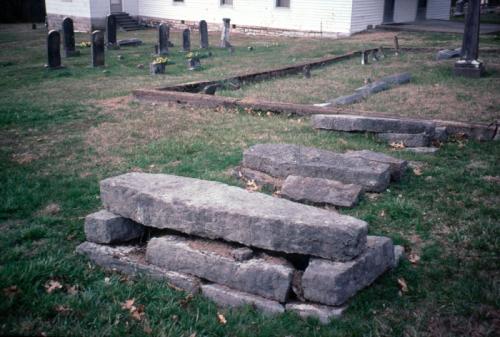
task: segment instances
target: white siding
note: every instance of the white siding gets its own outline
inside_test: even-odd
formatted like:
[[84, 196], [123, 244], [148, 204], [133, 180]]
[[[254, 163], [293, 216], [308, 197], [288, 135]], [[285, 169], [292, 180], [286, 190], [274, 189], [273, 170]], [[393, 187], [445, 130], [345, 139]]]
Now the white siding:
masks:
[[394, 17], [394, 22], [411, 22], [416, 20], [417, 8], [418, 4], [418, 0], [395, 0]]
[[51, 14], [58, 15], [77, 17], [81, 17], [90, 18], [91, 16], [89, 1], [93, 0], [45, 0], [46, 6], [46, 11], [49, 16]]
[[429, 19], [436, 19], [449, 20], [450, 18], [450, 12], [451, 0], [428, 0], [427, 5], [426, 18]]
[[175, 3], [171, 0], [138, 0], [139, 16], [155, 18], [161, 18], [177, 20], [196, 21], [203, 19], [210, 23], [221, 23], [224, 17], [232, 18], [230, 23], [243, 26], [264, 27], [305, 31], [350, 33], [351, 8], [351, 0], [290, 0], [290, 8], [275, 8], [275, 0], [233, 0], [233, 6], [220, 6], [220, 0], [184, 0], [184, 3]]
[[105, 18], [110, 12], [110, 0], [90, 0], [90, 4], [91, 14], [92, 18], [99, 19]]
[[138, 7], [138, 0], [122, 0], [123, 11], [128, 13], [132, 16], [137, 16], [139, 12]]
[[384, 4], [384, 0], [352, 0], [352, 14], [351, 29], [351, 33], [362, 31], [366, 29], [369, 24], [375, 26], [381, 24], [383, 20]]

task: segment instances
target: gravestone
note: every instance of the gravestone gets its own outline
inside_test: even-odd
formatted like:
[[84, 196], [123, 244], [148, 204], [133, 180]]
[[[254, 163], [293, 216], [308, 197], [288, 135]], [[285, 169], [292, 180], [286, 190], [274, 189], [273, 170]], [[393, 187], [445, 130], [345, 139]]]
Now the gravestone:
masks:
[[92, 66], [95, 67], [104, 66], [105, 64], [105, 50], [104, 35], [102, 31], [98, 30], [97, 30], [92, 33], [91, 39], [92, 61]]
[[208, 32], [207, 24], [205, 20], [201, 20], [199, 23], [200, 43], [200, 48], [205, 49], [209, 47]]
[[112, 14], [107, 16], [106, 22], [107, 36], [107, 43], [108, 47], [117, 47], [117, 28], [116, 17]]
[[304, 77], [306, 78], [310, 78], [311, 76], [311, 67], [308, 65], [307, 65], [303, 67], [303, 71], [302, 72]]
[[183, 30], [183, 35], [182, 33], [183, 41], [183, 51], [185, 52], [189, 52], [191, 48], [190, 35], [190, 30], [187, 28]]
[[361, 52], [361, 63], [362, 65], [366, 65], [370, 63], [368, 61], [368, 56], [367, 52], [363, 49]]
[[169, 42], [168, 44], [170, 29], [170, 28], [167, 24], [163, 23], [159, 25], [158, 32], [158, 54], [161, 55], [167, 55], [168, 53]]
[[400, 48], [399, 44], [398, 37], [396, 34], [394, 37], [394, 44], [395, 52], [395, 56], [398, 56], [400, 52], [399, 53]]
[[64, 39], [63, 41], [65, 58], [66, 57], [78, 56], [80, 54], [78, 50], [77, 52], [75, 48], [75, 43], [74, 28], [73, 21], [71, 18], [67, 17], [63, 20], [62, 26], [63, 30], [63, 35]]
[[475, 78], [479, 78], [484, 72], [484, 66], [482, 62], [478, 60], [479, 48], [480, 18], [480, 0], [470, 0], [468, 4], [468, 9], [465, 22], [465, 28], [463, 38], [461, 54], [461, 59], [454, 64], [454, 75]]
[[223, 24], [221, 36], [221, 40], [220, 47], [223, 48], [232, 48], [232, 46], [229, 41], [230, 29], [230, 18], [223, 18]]
[[61, 67], [60, 41], [60, 32], [52, 30], [48, 33], [47, 42], [47, 50], [48, 62], [47, 67], [50, 69], [56, 69]]

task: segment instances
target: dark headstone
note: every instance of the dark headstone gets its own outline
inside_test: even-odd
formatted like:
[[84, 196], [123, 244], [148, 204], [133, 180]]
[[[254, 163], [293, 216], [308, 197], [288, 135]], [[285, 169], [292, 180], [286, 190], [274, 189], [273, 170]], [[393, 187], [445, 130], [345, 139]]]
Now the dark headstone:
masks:
[[48, 65], [47, 63], [48, 68], [52, 69], [61, 68], [60, 40], [60, 32], [52, 30], [48, 33], [47, 42], [47, 47]]
[[209, 47], [208, 32], [207, 24], [205, 20], [201, 20], [199, 23], [200, 43], [200, 48], [205, 49]]
[[370, 59], [373, 61], [379, 61], [379, 59], [376, 51], [374, 50], [373, 49], [370, 53]]
[[232, 46], [229, 41], [230, 27], [230, 19], [228, 18], [223, 18], [223, 24], [221, 36], [221, 40], [220, 47], [223, 48], [231, 48]]
[[361, 63], [362, 65], [366, 65], [369, 64], [368, 59], [368, 55], [366, 51], [364, 50], [362, 50], [361, 53]]
[[104, 66], [105, 64], [105, 50], [104, 35], [102, 31], [97, 30], [92, 33], [91, 39], [92, 47], [91, 45], [92, 55], [92, 66], [95, 67]]
[[216, 91], [219, 86], [218, 84], [212, 84], [204, 87], [202, 91], [205, 94], [210, 95], [214, 95]]
[[183, 30], [182, 38], [183, 46], [183, 51], [188, 52], [189, 52], [191, 48], [190, 35], [190, 30], [187, 28]]
[[35, 30], [37, 29], [37, 26], [34, 22], [32, 25], [32, 29]]
[[168, 55], [169, 39], [170, 28], [167, 24], [163, 23], [159, 25], [158, 32], [158, 54], [161, 55]]
[[107, 45], [113, 47], [117, 46], [117, 28], [116, 17], [112, 14], [107, 16], [106, 22], [107, 40]]
[[310, 78], [311, 76], [311, 67], [308, 65], [307, 65], [303, 67], [303, 76], [306, 78]]
[[193, 57], [188, 60], [188, 69], [191, 70], [196, 70], [200, 68], [201, 66], [201, 62], [199, 57]]
[[70, 57], [79, 55], [79, 53], [75, 48], [75, 42], [74, 29], [73, 20], [70, 18], [66, 17], [63, 21], [62, 26], [63, 30], [63, 34], [64, 40], [63, 39], [64, 51], [65, 57]]
[[399, 53], [400, 48], [399, 44], [398, 37], [396, 34], [394, 37], [394, 41], [395, 55], [398, 56], [400, 52]]
[[480, 77], [484, 71], [483, 63], [478, 60], [479, 48], [480, 18], [480, 0], [470, 0], [468, 3], [468, 9], [465, 22], [465, 27], [462, 46], [461, 59], [455, 63], [454, 70], [454, 75], [477, 78]]

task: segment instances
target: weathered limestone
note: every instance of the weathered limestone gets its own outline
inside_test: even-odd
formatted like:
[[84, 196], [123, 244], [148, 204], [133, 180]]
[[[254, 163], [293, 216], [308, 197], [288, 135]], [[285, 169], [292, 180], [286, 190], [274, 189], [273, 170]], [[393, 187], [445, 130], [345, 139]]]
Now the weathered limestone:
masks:
[[350, 131], [384, 133], [401, 133], [412, 134], [425, 133], [431, 136], [434, 132], [435, 122], [407, 119], [401, 119], [382, 117], [371, 117], [351, 115], [312, 115], [312, 121], [313, 127], [317, 129], [323, 129], [339, 131]]
[[[363, 251], [366, 239], [367, 223], [352, 217], [337, 214], [314, 207], [300, 204], [259, 193], [252, 193], [243, 189], [226, 185], [221, 183], [161, 174], [129, 173], [101, 181], [101, 199], [105, 208], [114, 213], [133, 220], [146, 226], [171, 229], [203, 237], [214, 239], [218, 238], [251, 246], [280, 252], [306, 254], [341, 261], [351, 260]], [[385, 173], [389, 179], [389, 166], [385, 165]]]
[[52, 30], [48, 33], [47, 42], [47, 56], [48, 60], [47, 67], [50, 69], [57, 69], [61, 67], [60, 41], [60, 32]]
[[411, 74], [407, 72], [403, 72], [405, 73], [399, 73], [383, 77], [381, 80], [387, 83], [392, 86], [404, 84], [409, 83], [411, 80]]
[[390, 169], [389, 165], [352, 157], [346, 156], [342, 154], [320, 149], [289, 144], [257, 144], [244, 151], [243, 158], [243, 166], [269, 174], [274, 177], [278, 177], [285, 178], [290, 175], [336, 180], [348, 184], [358, 184], [368, 191], [382, 192], [388, 187], [390, 180]]
[[361, 150], [359, 151], [349, 151], [345, 153], [346, 156], [350, 156], [354, 157], [361, 158], [371, 161], [387, 164], [390, 166], [391, 174], [391, 180], [396, 181], [400, 180], [404, 174], [408, 166], [408, 162], [406, 160], [400, 159], [381, 153], [368, 150]]
[[105, 244], [122, 242], [126, 242], [141, 237], [144, 231], [143, 226], [134, 222], [134, 221], [127, 219], [112, 213], [105, 210], [100, 211], [89, 215], [85, 218], [85, 223], [84, 228], [87, 240], [92, 242]]
[[341, 96], [326, 103], [331, 103], [331, 105], [348, 105], [356, 103], [361, 101], [366, 97], [360, 92], [356, 92], [354, 93], [349, 95]]
[[166, 280], [172, 287], [180, 289], [190, 293], [197, 293], [200, 289], [200, 282], [198, 278], [176, 272], [166, 270], [162, 268], [144, 262], [144, 252], [138, 247], [130, 246], [112, 247], [89, 242], [84, 242], [75, 249], [77, 253], [85, 255], [96, 264], [107, 270], [117, 271], [130, 276], [145, 275], [157, 280]]
[[231, 253], [234, 248], [230, 245], [220, 242], [184, 238], [176, 236], [166, 236], [151, 239], [147, 246], [146, 260], [155, 265], [174, 271], [195, 275], [204, 279], [239, 290], [282, 302], [286, 301], [289, 293], [294, 269], [286, 260], [264, 256], [255, 257], [245, 261], [236, 261]]
[[380, 80], [379, 81], [375, 81], [371, 83], [369, 83], [359, 88], [355, 89], [355, 94], [361, 94], [363, 98], [377, 93], [383, 91], [387, 90], [390, 88], [390, 84], [384, 81]]
[[338, 318], [342, 315], [346, 308], [347, 307], [333, 307], [310, 303], [292, 302], [285, 305], [286, 311], [292, 311], [297, 313], [300, 317], [305, 318], [312, 317], [316, 318], [323, 324], [327, 324], [334, 318]]
[[338, 181], [327, 179], [296, 176], [287, 176], [281, 190], [281, 195], [288, 199], [304, 203], [323, 204], [327, 204], [344, 207], [354, 207], [358, 202], [363, 190], [361, 186], [353, 184], [344, 184]]
[[200, 47], [201, 49], [205, 49], [209, 47], [209, 40], [207, 23], [205, 20], [201, 20], [199, 23], [200, 43]]
[[92, 65], [93, 67], [97, 67], [104, 66], [105, 64], [105, 50], [104, 35], [102, 31], [97, 30], [92, 33], [91, 38]]
[[429, 146], [430, 142], [429, 138], [426, 134], [422, 133], [418, 134], [393, 133], [392, 133], [377, 133], [377, 138], [388, 143], [402, 143], [406, 147], [422, 147]]
[[227, 307], [241, 307], [246, 305], [250, 305], [267, 314], [280, 314], [284, 312], [284, 306], [278, 302], [274, 301], [254, 295], [235, 290], [221, 285], [213, 284], [207, 284], [201, 286], [202, 294], [216, 303], [220, 306]]
[[302, 277], [302, 285], [305, 298], [312, 301], [335, 306], [341, 305], [363, 288], [371, 284], [379, 276], [394, 265], [394, 248], [392, 242], [389, 238], [383, 237], [368, 236], [366, 251], [362, 255], [351, 261], [342, 263], [312, 258]]

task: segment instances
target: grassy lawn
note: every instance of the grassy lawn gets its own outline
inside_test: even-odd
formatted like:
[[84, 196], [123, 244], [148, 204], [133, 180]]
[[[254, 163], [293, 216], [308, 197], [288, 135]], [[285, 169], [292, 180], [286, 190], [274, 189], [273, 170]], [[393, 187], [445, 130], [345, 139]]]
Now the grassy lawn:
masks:
[[[150, 76], [147, 69], [154, 43], [155, 31], [120, 34], [119, 38], [140, 37], [145, 45], [108, 52], [106, 69], [89, 69], [90, 49], [82, 49], [81, 57], [62, 60], [68, 68], [52, 72], [44, 69], [46, 31], [31, 31], [27, 25], [2, 25], [0, 33], [0, 334], [30, 335], [121, 336], [389, 336], [494, 336], [500, 315], [500, 185], [499, 144], [459, 140], [444, 145], [436, 156], [395, 152], [369, 135], [314, 131], [307, 120], [233, 110], [192, 108], [178, 105], [141, 104], [128, 97], [131, 90], [204, 79], [222, 78], [227, 76], [390, 43], [394, 33], [359, 34], [349, 39], [337, 40], [233, 36], [236, 54], [213, 48], [214, 57], [203, 59], [201, 71], [187, 72], [183, 53], [178, 52], [180, 32], [173, 32], [175, 47], [165, 76]], [[406, 261], [353, 298], [344, 317], [325, 326], [312, 319], [304, 321], [289, 313], [276, 317], [265, 317], [252, 309], [222, 310], [200, 296], [190, 297], [161, 283], [147, 279], [131, 279], [99, 269], [73, 251], [84, 240], [83, 218], [100, 207], [98, 183], [103, 178], [131, 171], [160, 172], [240, 184], [227, 173], [241, 161], [243, 148], [264, 142], [288, 142], [333, 150], [370, 149], [411, 160], [416, 168], [384, 194], [367, 196], [355, 210], [342, 211], [370, 222], [370, 233], [389, 236], [421, 260], [414, 264]], [[480, 81], [451, 78], [446, 72], [451, 63], [434, 63], [429, 55], [393, 57], [365, 69], [350, 61], [313, 72], [312, 83], [329, 85], [328, 89], [302, 88], [303, 96], [293, 94], [299, 79], [294, 77], [261, 84], [263, 89], [245, 88], [241, 92], [257, 95], [267, 90], [276, 98], [282, 85], [284, 97], [309, 103], [357, 87], [359, 79], [391, 72], [390, 65], [404, 70], [420, 60], [414, 82], [398, 94], [408, 99], [394, 102], [396, 93], [383, 93], [365, 102], [361, 108], [383, 107], [406, 114], [446, 114], [457, 118], [489, 120], [498, 114], [498, 58], [486, 59], [490, 75]], [[400, 33], [401, 46], [455, 46], [461, 43], [454, 35]], [[128, 298], [145, 307], [143, 320], [136, 320], [121, 306]], [[418, 103], [422, 90], [426, 96], [447, 91], [444, 108], [439, 96]], [[498, 38], [484, 38], [482, 47], [498, 47]], [[406, 281], [409, 291], [401, 293], [398, 278]], [[63, 288], [47, 291], [50, 281], [59, 283]], [[217, 312], [225, 315], [228, 324], [219, 324]], [[88, 40], [87, 34], [77, 34], [77, 42]], [[212, 45], [217, 42], [218, 33], [210, 35]], [[462, 97], [464, 87], [471, 90], [470, 96]]]

